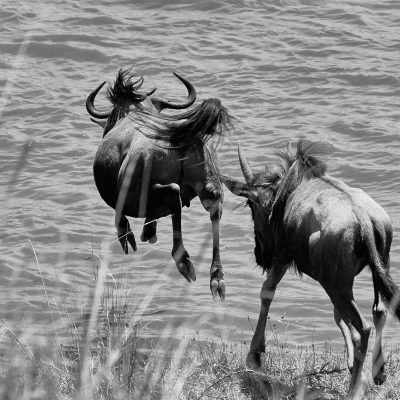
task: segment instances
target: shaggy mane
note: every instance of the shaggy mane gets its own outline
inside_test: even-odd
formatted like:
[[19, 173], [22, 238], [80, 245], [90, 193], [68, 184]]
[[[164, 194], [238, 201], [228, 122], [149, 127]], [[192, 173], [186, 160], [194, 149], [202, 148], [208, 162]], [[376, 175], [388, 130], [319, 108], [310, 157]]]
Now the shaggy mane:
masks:
[[298, 177], [300, 181], [304, 178], [310, 179], [310, 178], [323, 176], [327, 170], [327, 166], [325, 162], [318, 157], [325, 155], [329, 152], [325, 143], [319, 142], [314, 142], [304, 139], [300, 139], [297, 144], [296, 151], [293, 153], [290, 147], [286, 152], [279, 152], [278, 155], [282, 160], [282, 167], [284, 175], [289, 177], [292, 174]]
[[143, 133], [149, 137], [167, 142], [169, 148], [184, 148], [189, 147], [198, 143], [204, 143], [212, 137], [221, 137], [225, 131], [231, 129], [231, 117], [227, 109], [222, 105], [220, 100], [215, 98], [210, 98], [205, 100], [199, 105], [192, 109], [184, 113], [178, 114], [172, 119], [169, 117], [165, 118], [161, 113], [159, 117], [165, 120], [165, 124], [157, 127], [154, 134]]
[[290, 147], [286, 151], [276, 152], [279, 159], [272, 167], [266, 167], [264, 172], [255, 172], [250, 186], [264, 187], [268, 188], [272, 185], [277, 184], [280, 192], [289, 190], [291, 192], [300, 184], [303, 179], [309, 179], [322, 176], [327, 172], [327, 164], [318, 157], [329, 153], [326, 143], [316, 142], [312, 142], [305, 139], [300, 139], [294, 152]]
[[325, 143], [319, 142], [314, 142], [304, 139], [300, 139], [297, 144], [295, 153], [290, 148], [285, 152], [278, 153], [281, 160], [280, 164], [277, 164], [271, 171], [266, 173], [266, 179], [275, 179], [275, 182], [279, 181], [276, 193], [273, 197], [272, 201], [273, 203], [270, 218], [271, 220], [276, 217], [281, 217], [288, 198], [303, 180], [309, 180], [313, 178], [324, 176], [327, 170], [327, 165], [320, 157], [329, 153], [331, 149]]
[[[126, 70], [120, 69], [118, 73], [115, 81], [113, 86], [108, 89], [107, 93], [107, 97], [110, 102], [115, 106], [119, 106], [123, 102], [132, 102], [130, 103], [140, 102], [143, 98], [143, 93], [138, 92], [142, 86], [144, 81], [143, 77], [138, 77], [133, 74], [132, 69]], [[136, 78], [136, 80], [132, 79]]]
[[[204, 100], [201, 104], [188, 109], [182, 112], [174, 114], [163, 114], [147, 108], [142, 109], [136, 109], [128, 114], [129, 110], [129, 104], [137, 103], [143, 101], [144, 94], [139, 91], [144, 81], [142, 77], [138, 78], [129, 70], [119, 70], [113, 87], [108, 89], [107, 97], [114, 107], [109, 117], [104, 131], [104, 135], [115, 126], [119, 119], [124, 118], [127, 114], [130, 118], [144, 127], [142, 133], [148, 137], [157, 140], [165, 142], [165, 145], [158, 143], [159, 147], [174, 148], [185, 148], [200, 143], [204, 143], [212, 137], [219, 137], [227, 130], [231, 128], [231, 118], [227, 110], [221, 103], [219, 99], [213, 98]], [[136, 77], [136, 81], [132, 80]]]

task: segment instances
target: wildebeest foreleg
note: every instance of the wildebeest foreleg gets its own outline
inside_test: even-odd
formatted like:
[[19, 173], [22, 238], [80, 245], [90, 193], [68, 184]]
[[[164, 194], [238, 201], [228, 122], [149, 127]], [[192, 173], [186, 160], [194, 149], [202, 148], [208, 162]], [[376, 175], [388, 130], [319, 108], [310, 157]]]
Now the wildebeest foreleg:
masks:
[[181, 208], [182, 210], [180, 195], [180, 188], [178, 184], [172, 183], [173, 184], [166, 185], [156, 184], [151, 187], [151, 195], [162, 199], [168, 206], [171, 213], [173, 232], [173, 247], [171, 253], [179, 272], [185, 277], [188, 282], [195, 281], [196, 277], [195, 271], [192, 263], [189, 258], [189, 255], [183, 245], [181, 226]]
[[134, 251], [138, 250], [137, 249], [135, 238], [133, 233], [131, 230], [129, 222], [127, 218], [123, 215], [116, 213], [115, 224], [117, 229], [118, 237], [125, 254], [128, 254], [128, 242]]
[[156, 243], [157, 241], [156, 228], [157, 230], [157, 220], [156, 220], [152, 218], [146, 218], [143, 227], [142, 233], [140, 238], [142, 242]]
[[218, 201], [216, 207], [211, 209], [210, 213], [210, 217], [212, 222], [213, 242], [213, 247], [212, 264], [210, 270], [210, 287], [212, 294], [213, 299], [216, 300], [218, 294], [222, 300], [226, 299], [225, 298], [225, 289], [224, 274], [222, 264], [220, 259], [219, 242], [219, 223], [221, 218], [222, 212], [222, 204]]
[[286, 272], [288, 267], [284, 265], [274, 265], [267, 273], [267, 278], [264, 282], [260, 293], [261, 303], [261, 307], [258, 322], [252, 340], [250, 350], [247, 356], [246, 363], [247, 367], [251, 369], [258, 369], [261, 365], [261, 353], [265, 352], [265, 334], [266, 326], [270, 305], [273, 299], [277, 285], [280, 281]]

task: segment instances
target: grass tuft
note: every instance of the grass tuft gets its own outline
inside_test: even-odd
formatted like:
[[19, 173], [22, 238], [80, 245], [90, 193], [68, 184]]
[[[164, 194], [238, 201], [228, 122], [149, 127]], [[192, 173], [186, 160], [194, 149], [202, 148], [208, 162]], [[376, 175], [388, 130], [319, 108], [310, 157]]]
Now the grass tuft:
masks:
[[[257, 371], [248, 371], [245, 366], [245, 359], [248, 349], [242, 340], [228, 342], [196, 339], [181, 341], [174, 350], [162, 351], [144, 339], [146, 326], [132, 316], [130, 296], [120, 290], [121, 284], [112, 277], [107, 269], [100, 266], [95, 273], [95, 287], [86, 307], [76, 320], [72, 320], [71, 313], [66, 313], [69, 320], [70, 338], [63, 343], [59, 335], [49, 335], [45, 343], [38, 342], [35, 332], [24, 331], [20, 336], [9, 329], [5, 320], [0, 327], [0, 338], [8, 350], [0, 354], [0, 400], [86, 400], [90, 399], [109, 400], [129, 399], [148, 400], [209, 400], [213, 399], [246, 400], [277, 399], [303, 400], [320, 399], [343, 399], [346, 395], [350, 375], [347, 370], [345, 353], [336, 352], [328, 346], [320, 350], [313, 346], [290, 348], [284, 338], [279, 338], [271, 325], [266, 354], [262, 357], [262, 368]], [[368, 390], [365, 399], [400, 400], [400, 348], [388, 350], [386, 368], [387, 382], [380, 387], [374, 385], [370, 376], [370, 354], [364, 368], [369, 376]]]

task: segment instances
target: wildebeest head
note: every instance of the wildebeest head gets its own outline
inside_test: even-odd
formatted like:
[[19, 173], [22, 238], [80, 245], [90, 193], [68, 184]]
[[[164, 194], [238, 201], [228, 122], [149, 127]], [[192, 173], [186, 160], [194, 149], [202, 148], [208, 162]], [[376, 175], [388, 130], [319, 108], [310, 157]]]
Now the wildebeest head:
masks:
[[159, 112], [166, 108], [175, 109], [183, 109], [191, 106], [196, 99], [196, 92], [194, 86], [188, 81], [176, 73], [173, 74], [184, 84], [188, 91], [188, 98], [183, 102], [173, 102], [157, 96], [152, 96], [156, 88], [146, 93], [140, 91], [144, 81], [143, 77], [138, 78], [129, 70], [124, 70], [120, 69], [113, 86], [108, 89], [107, 94], [108, 99], [112, 104], [112, 109], [104, 112], [97, 110], [94, 105], [94, 101], [96, 96], [106, 82], [105, 81], [89, 94], [86, 103], [86, 107], [89, 114], [94, 118], [107, 121], [103, 123], [93, 119], [92, 120], [100, 125], [104, 128], [104, 135], [115, 126], [116, 122], [127, 114], [132, 105], [139, 109], [145, 109], [144, 100], [149, 99], [151, 107], [155, 112]]
[[250, 208], [254, 225], [255, 243], [255, 256], [257, 264], [261, 266], [264, 270], [268, 269], [271, 265], [273, 257], [273, 237], [269, 218], [280, 181], [281, 181], [281, 175], [278, 169], [274, 169], [267, 173], [260, 171], [254, 173], [239, 146], [238, 150], [240, 165], [245, 182], [223, 176], [222, 179], [230, 191], [236, 195], [247, 198], [247, 204]]
[[232, 193], [247, 198], [247, 203], [250, 207], [254, 224], [255, 242], [255, 253], [256, 261], [264, 270], [271, 267], [274, 255], [275, 240], [277, 236], [276, 229], [282, 225], [283, 212], [289, 197], [304, 179], [309, 179], [316, 176], [322, 176], [326, 170], [326, 164], [315, 155], [326, 153], [326, 146], [320, 143], [313, 143], [306, 140], [300, 140], [294, 153], [288, 145], [287, 151], [278, 153], [280, 161], [270, 168], [266, 168], [264, 172], [253, 172], [239, 147], [238, 149], [240, 165], [245, 181], [243, 182], [222, 176], [222, 180]]

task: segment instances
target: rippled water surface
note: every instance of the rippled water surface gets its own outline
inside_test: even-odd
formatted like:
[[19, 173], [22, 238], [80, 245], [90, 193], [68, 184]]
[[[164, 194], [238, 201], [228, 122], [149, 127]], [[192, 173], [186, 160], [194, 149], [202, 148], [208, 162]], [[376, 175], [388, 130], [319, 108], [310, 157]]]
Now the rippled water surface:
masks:
[[[226, 192], [221, 229], [221, 254], [226, 273], [227, 299], [225, 303], [213, 302], [209, 290], [209, 268], [211, 260], [211, 226], [208, 215], [197, 200], [183, 212], [184, 241], [197, 270], [197, 282], [188, 285], [171, 260], [171, 223], [168, 217], [159, 222], [159, 239], [156, 245], [140, 244], [137, 253], [124, 256], [116, 237], [113, 212], [100, 198], [93, 182], [92, 167], [93, 158], [102, 136], [101, 129], [90, 121], [85, 109], [86, 95], [103, 80], [112, 81], [119, 68], [133, 66], [146, 80], [146, 88], [157, 86], [159, 95], [180, 99], [186, 93], [171, 73], [176, 70], [191, 80], [197, 89], [199, 99], [217, 96], [236, 118], [234, 133], [220, 143], [219, 151], [223, 173], [240, 177], [236, 149], [238, 140], [254, 168], [261, 168], [275, 158], [273, 153], [301, 137], [329, 142], [333, 152], [327, 157], [330, 173], [352, 185], [362, 188], [384, 207], [391, 217], [395, 228], [391, 257], [393, 278], [400, 284], [400, 237], [397, 231], [400, 224], [400, 74], [400, 4], [397, 0], [377, 1], [223, 1], [217, 0], [143, 1], [75, 1], [43, 0], [38, 4], [25, 1], [3, 2], [0, 13], [0, 77], [1, 91], [0, 116], [1, 220], [0, 265], [0, 315], [15, 330], [28, 322], [41, 334], [46, 335], [50, 323], [63, 317], [65, 308], [75, 313], [84, 305], [93, 283], [93, 270], [100, 257], [108, 265], [110, 286], [122, 283], [138, 316], [149, 323], [145, 333], [155, 338], [166, 336], [178, 339], [198, 334], [202, 337], [232, 337], [236, 331], [247, 342], [259, 311], [259, 291], [264, 277], [254, 263], [251, 212], [240, 205], [241, 200]], [[332, 306], [323, 291], [311, 279], [298, 277], [290, 271], [280, 284], [271, 311], [271, 324], [282, 330], [289, 344], [330, 342], [341, 346], [339, 331], [333, 321]], [[370, 273], [367, 269], [356, 280], [356, 299], [370, 322], [373, 297]], [[387, 343], [399, 344], [398, 326], [390, 319], [384, 333]], [[136, 221], [132, 227], [137, 237], [140, 233], [142, 221]], [[99, 107], [108, 105], [104, 97], [98, 100]]]

